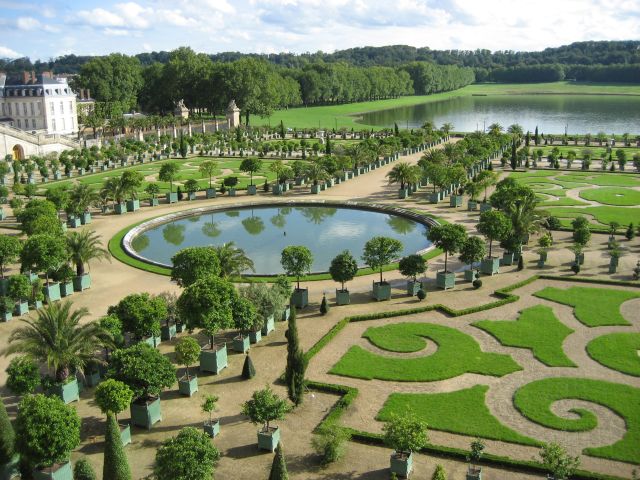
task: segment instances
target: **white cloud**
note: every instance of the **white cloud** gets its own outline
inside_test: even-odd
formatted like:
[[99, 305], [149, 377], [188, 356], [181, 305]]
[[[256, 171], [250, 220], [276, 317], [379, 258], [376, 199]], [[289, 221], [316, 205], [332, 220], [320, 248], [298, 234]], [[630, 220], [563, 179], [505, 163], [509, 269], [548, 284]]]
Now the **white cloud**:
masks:
[[104, 34], [108, 36], [126, 36], [130, 35], [130, 34], [129, 30], [124, 29], [112, 28], [105, 28], [103, 31]]
[[15, 51], [10, 48], [4, 46], [0, 46], [0, 58], [18, 58], [23, 56], [23, 55]]
[[41, 22], [36, 19], [32, 17], [19, 17], [16, 21], [17, 27], [21, 30], [25, 30], [27, 31], [34, 30], [41, 27]]

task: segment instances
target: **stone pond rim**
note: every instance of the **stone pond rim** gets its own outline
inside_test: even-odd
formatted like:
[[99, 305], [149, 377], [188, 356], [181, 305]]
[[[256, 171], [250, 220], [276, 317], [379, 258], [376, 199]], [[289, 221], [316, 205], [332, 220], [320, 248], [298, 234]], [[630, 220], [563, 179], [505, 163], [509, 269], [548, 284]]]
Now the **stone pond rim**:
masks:
[[[427, 214], [422, 214], [403, 208], [390, 205], [374, 203], [364, 203], [353, 201], [312, 200], [289, 200], [287, 201], [262, 201], [228, 204], [217, 206], [207, 206], [188, 209], [149, 219], [134, 226], [122, 238], [121, 247], [128, 256], [150, 266], [171, 269], [171, 265], [153, 260], [137, 253], [133, 246], [134, 239], [148, 230], [177, 220], [209, 213], [216, 213], [238, 209], [263, 208], [279, 208], [284, 206], [293, 207], [329, 207], [369, 211], [379, 213], [393, 215], [408, 219], [427, 227], [438, 226], [438, 222]], [[243, 277], [275, 277], [281, 274], [253, 273], [251, 274], [243, 274]], [[415, 253], [422, 255], [436, 247], [430, 246]], [[328, 271], [314, 271], [310, 275], [328, 274]]]

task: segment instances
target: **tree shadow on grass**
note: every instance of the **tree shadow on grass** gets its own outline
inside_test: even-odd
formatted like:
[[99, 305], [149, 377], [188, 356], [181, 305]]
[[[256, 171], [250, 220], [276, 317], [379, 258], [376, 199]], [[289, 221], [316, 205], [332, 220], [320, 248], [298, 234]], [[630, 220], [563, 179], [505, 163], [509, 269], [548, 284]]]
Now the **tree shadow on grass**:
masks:
[[235, 459], [242, 459], [266, 454], [273, 455], [272, 453], [266, 450], [261, 450], [257, 448], [257, 443], [252, 443], [245, 445], [241, 446], [233, 447], [227, 450], [224, 454], [227, 458], [228, 457]]

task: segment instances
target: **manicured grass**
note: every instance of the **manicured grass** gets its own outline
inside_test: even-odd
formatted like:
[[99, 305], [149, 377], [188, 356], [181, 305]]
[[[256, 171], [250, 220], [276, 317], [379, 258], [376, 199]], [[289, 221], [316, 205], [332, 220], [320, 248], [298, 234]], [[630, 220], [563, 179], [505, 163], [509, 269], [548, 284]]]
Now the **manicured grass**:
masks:
[[532, 382], [520, 388], [514, 395], [514, 404], [522, 414], [531, 420], [544, 426], [558, 430], [576, 432], [592, 431], [598, 424], [598, 418], [591, 412], [582, 408], [575, 408], [570, 411], [579, 418], [566, 418], [555, 415], [550, 409], [553, 403], [560, 400], [575, 399], [591, 402], [607, 407], [624, 419], [627, 429], [622, 439], [608, 446], [597, 446], [598, 438], [592, 438], [593, 447], [585, 448], [583, 452], [588, 455], [632, 463], [640, 463], [640, 393], [640, 389], [625, 385], [590, 379], [565, 377], [548, 378]]
[[551, 83], [519, 84], [480, 84], [470, 85], [454, 91], [422, 96], [409, 96], [393, 99], [337, 105], [314, 107], [301, 107], [277, 111], [269, 117], [263, 118], [256, 116], [251, 116], [250, 125], [277, 125], [282, 121], [287, 128], [353, 128], [357, 130], [374, 128], [379, 130], [380, 127], [361, 124], [357, 123], [357, 114], [368, 112], [439, 101], [462, 96], [468, 96], [476, 94], [491, 95], [561, 94], [599, 94], [640, 95], [640, 87], [633, 85], [620, 85], [568, 82], [555, 82]]
[[604, 187], [602, 188], [590, 189], [582, 190], [579, 195], [584, 199], [598, 202], [602, 204], [622, 206], [627, 206], [640, 205], [640, 191], [627, 188], [615, 187]]
[[575, 208], [555, 207], [545, 208], [550, 214], [559, 217], [564, 227], [570, 227], [570, 220], [579, 216], [591, 216], [596, 222], [589, 227], [598, 230], [607, 230], [610, 223], [614, 221], [622, 225], [628, 225], [629, 221], [637, 225], [640, 221], [640, 208], [627, 208], [611, 206], [593, 206], [595, 207]]
[[630, 332], [621, 332], [617, 333], [612, 333], [595, 338], [587, 345], [586, 349], [590, 357], [601, 364], [607, 367], [621, 372], [627, 374], [640, 377], [640, 356], [638, 353], [640, 350], [640, 333]]
[[383, 407], [377, 416], [377, 420], [386, 421], [390, 419], [392, 414], [403, 415], [409, 412], [428, 424], [429, 429], [438, 430], [475, 437], [527, 445], [539, 446], [540, 442], [520, 434], [504, 425], [492, 415], [486, 405], [485, 398], [489, 387], [485, 385], [477, 385], [471, 388], [452, 392], [431, 394], [410, 394], [394, 393], [389, 396]]
[[482, 352], [475, 339], [453, 328], [427, 323], [398, 323], [368, 329], [363, 335], [379, 348], [396, 352], [416, 352], [426, 345], [424, 338], [429, 338], [439, 346], [433, 355], [410, 358], [385, 357], [353, 345], [329, 372], [333, 374], [357, 378], [386, 380], [391, 381], [436, 381], [454, 377], [468, 372], [485, 375], [502, 376], [522, 369], [509, 355]]
[[562, 177], [564, 180], [569, 182], [586, 183], [591, 185], [606, 186], [629, 187], [635, 187], [640, 186], [640, 176], [628, 174], [604, 173], [598, 173], [576, 172], [574, 173], [565, 173]]
[[574, 314], [579, 321], [589, 327], [627, 325], [631, 324], [620, 314], [620, 306], [626, 301], [640, 297], [640, 294], [632, 292], [610, 289], [604, 289], [584, 287], [571, 287], [567, 289], [561, 289], [553, 287], [547, 287], [533, 294], [537, 297], [575, 307]]
[[[606, 146], [600, 146], [592, 137], [591, 145], [585, 146], [584, 144], [574, 145], [572, 141], [568, 146], [558, 145], [549, 146], [541, 145], [537, 146], [531, 144], [530, 149], [534, 152], [539, 149], [543, 150], [543, 156], [546, 157], [555, 148], [557, 147], [565, 160], [568, 152], [573, 151], [576, 153], [577, 157], [574, 161], [573, 168], [580, 165], [585, 150], [589, 150], [592, 154], [592, 158], [599, 159], [605, 154], [607, 159], [609, 155]], [[612, 157], [614, 162], [616, 162], [615, 151], [620, 148], [626, 152], [628, 158], [632, 158], [634, 154], [640, 152], [640, 148], [635, 147], [635, 141], [631, 141], [634, 146], [630, 147], [623, 147], [621, 142], [617, 142], [616, 146], [613, 147]], [[607, 134], [607, 139], [610, 139], [611, 134]], [[632, 134], [631, 139], [635, 138]]]
[[564, 354], [562, 345], [567, 336], [574, 332], [557, 319], [550, 307], [539, 305], [523, 310], [516, 321], [498, 321], [484, 320], [473, 323], [473, 325], [488, 332], [504, 345], [514, 347], [530, 349], [538, 360], [550, 367], [573, 367], [577, 366]]

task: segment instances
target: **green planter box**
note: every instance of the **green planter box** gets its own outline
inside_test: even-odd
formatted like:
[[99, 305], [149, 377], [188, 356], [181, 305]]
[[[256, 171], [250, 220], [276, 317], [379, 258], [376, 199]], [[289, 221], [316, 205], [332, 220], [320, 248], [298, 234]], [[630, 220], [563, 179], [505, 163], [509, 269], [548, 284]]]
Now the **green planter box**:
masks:
[[477, 209], [478, 203], [475, 201], [468, 200], [468, 211], [476, 211]]
[[608, 273], [610, 274], [617, 273], [618, 263], [616, 258], [614, 263], [614, 258], [611, 258], [610, 261], [608, 269]]
[[308, 289], [299, 289], [295, 288], [291, 296], [291, 304], [299, 309], [305, 308], [308, 304]]
[[228, 193], [229, 196], [232, 197], [236, 196], [237, 190], [234, 188], [229, 188]]
[[464, 271], [464, 279], [467, 281], [473, 282], [476, 278], [477, 273], [478, 273], [477, 269], [469, 269]]
[[86, 273], [80, 276], [75, 276], [73, 279], [73, 286], [75, 291], [82, 291], [91, 287], [91, 279], [90, 274]]
[[256, 195], [257, 193], [257, 186], [255, 185], [248, 185], [247, 188], [247, 194], [250, 195]]
[[440, 201], [441, 197], [439, 192], [435, 192], [437, 193], [431, 193], [429, 196], [429, 202], [433, 204], [437, 204]]
[[101, 379], [101, 375], [99, 370], [94, 371], [90, 372], [85, 372], [84, 377], [85, 378], [85, 382], [84, 382], [87, 387], [94, 387], [96, 386], [100, 383]]
[[390, 469], [391, 473], [395, 473], [399, 477], [404, 478], [408, 478], [412, 470], [413, 459], [411, 451], [408, 455], [405, 453], [400, 453], [394, 452], [390, 457]]
[[166, 341], [168, 341], [175, 337], [177, 332], [177, 329], [175, 324], [171, 324], [169, 325], [165, 325], [161, 327], [161, 340]]
[[51, 467], [47, 467], [43, 469], [35, 469], [33, 472], [33, 476], [34, 480], [73, 480], [73, 473], [72, 469], [71, 462], [67, 462], [63, 464], [57, 464]]
[[43, 287], [43, 290], [47, 303], [52, 303], [50, 302], [61, 300], [61, 291], [59, 283], [53, 283]]
[[67, 225], [71, 228], [77, 228], [81, 226], [82, 224], [80, 218], [75, 216], [73, 217], [68, 218]]
[[271, 186], [271, 190], [272, 194], [277, 196], [282, 194], [283, 193], [283, 189], [281, 185], [277, 184], [275, 184]]
[[349, 305], [350, 303], [350, 295], [349, 291], [345, 289], [346, 290], [336, 290], [336, 304], [340, 306], [341, 305]]
[[585, 256], [584, 253], [579, 254], [575, 255], [575, 262], [579, 264], [579, 265], [583, 265]]
[[0, 278], [0, 295], [6, 295], [8, 287], [9, 281], [9, 279], [7, 278]]
[[417, 295], [418, 291], [422, 288], [422, 282], [416, 281], [415, 282], [411, 280], [407, 282], [407, 295], [412, 297]]
[[20, 470], [20, 457], [16, 453], [9, 462], [0, 466], [0, 480], [11, 480], [15, 478], [19, 478]]
[[91, 223], [92, 221], [91, 213], [89, 212], [85, 212], [80, 215], [80, 218], [82, 225], [86, 225]]
[[482, 480], [482, 467], [470, 466], [468, 469], [466, 476], [466, 480]]
[[178, 201], [178, 196], [177, 192], [170, 192], [166, 194], [166, 201], [171, 204], [173, 203], [177, 203]]
[[30, 303], [30, 308], [36, 310], [42, 308], [43, 304], [43, 302], [39, 300], [35, 300], [37, 301]]
[[185, 375], [179, 379], [178, 384], [178, 389], [180, 394], [191, 397], [195, 393], [198, 391], [198, 380], [197, 376], [192, 375], [188, 377]]
[[207, 346], [201, 349], [199, 360], [200, 364], [200, 371], [211, 372], [217, 374], [228, 366], [227, 357], [227, 349], [226, 344], [222, 346], [215, 345], [214, 350], [212, 350]]
[[211, 422], [207, 421], [203, 423], [203, 428], [204, 432], [212, 438], [216, 437], [220, 432], [220, 424], [219, 420], [214, 420]]
[[270, 427], [268, 431], [263, 431], [262, 429], [257, 432], [258, 444], [258, 448], [261, 450], [267, 450], [273, 452], [276, 448], [280, 440], [280, 432], [279, 427]]
[[60, 292], [62, 297], [71, 296], [74, 292], [74, 286], [72, 281], [68, 281], [70, 282], [60, 283]]
[[399, 189], [398, 192], [398, 198], [401, 199], [405, 199], [409, 197], [409, 189], [405, 189], [407, 188], [403, 189]]
[[187, 192], [187, 199], [188, 201], [192, 201], [196, 200], [196, 192]]
[[126, 201], [126, 207], [128, 212], [131, 212], [136, 211], [140, 209], [140, 203], [139, 199], [135, 199], [131, 200]]
[[132, 443], [131, 435], [131, 431], [130, 424], [119, 424], [120, 430], [120, 436], [123, 447], [124, 446], [125, 446]]
[[121, 215], [127, 212], [127, 210], [126, 203], [116, 203], [114, 208], [114, 212], [119, 215]]
[[279, 320], [284, 321], [288, 321], [291, 313], [291, 306], [289, 305], [284, 308], [281, 319]]
[[503, 265], [508, 266], [513, 265], [515, 258], [515, 254], [510, 252], [504, 252], [503, 255], [502, 259], [500, 261], [500, 265]]
[[480, 212], [491, 211], [492, 209], [492, 207], [490, 203], [484, 203], [484, 202], [480, 204]]
[[319, 194], [321, 190], [321, 186], [319, 185], [311, 185], [311, 193], [314, 194]]
[[186, 325], [183, 323], [177, 323], [175, 324], [176, 328], [176, 333], [181, 333], [185, 331], [186, 329]]
[[55, 395], [62, 399], [65, 404], [68, 404], [75, 401], [79, 401], [79, 387], [77, 379], [73, 378], [70, 382], [63, 384], [59, 384], [55, 385], [50, 389], [48, 393], [52, 395]]
[[456, 278], [455, 273], [451, 272], [438, 272], [436, 278], [436, 284], [438, 288], [445, 289], [450, 289], [455, 287], [455, 282]]
[[11, 321], [13, 317], [13, 313], [9, 311], [0, 314], [0, 321], [5, 322]]
[[275, 327], [275, 322], [274, 315], [269, 315], [265, 320], [261, 330], [261, 335], [266, 336], [272, 331], [274, 331]]
[[251, 344], [255, 344], [261, 341], [262, 337], [262, 335], [261, 330], [254, 330], [256, 331], [251, 331], [249, 334], [249, 339]]
[[149, 206], [158, 206], [159, 204], [159, 199], [157, 198], [150, 198], [149, 201]]
[[374, 282], [372, 290], [372, 296], [375, 300], [379, 301], [390, 300], [391, 296], [391, 285], [387, 282]]
[[151, 336], [144, 339], [143, 342], [148, 344], [149, 345], [154, 348], [156, 348], [161, 344], [161, 340], [162, 340], [160, 336], [154, 336], [156, 335], [152, 336]]
[[162, 421], [160, 397], [157, 398], [138, 402], [134, 401], [130, 406], [131, 422], [133, 425], [145, 428], [149, 430], [156, 423]]
[[241, 335], [237, 335], [239, 336], [234, 337], [232, 343], [232, 350], [241, 353], [245, 353], [249, 350], [250, 346], [250, 340], [249, 336]]
[[452, 195], [450, 198], [450, 206], [453, 207], [461, 207], [463, 203], [463, 196], [461, 195]]
[[25, 302], [17, 302], [13, 313], [17, 316], [20, 316], [25, 314], [28, 313], [29, 309], [28, 302], [24, 301]]

